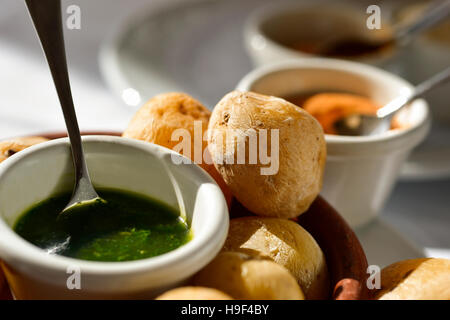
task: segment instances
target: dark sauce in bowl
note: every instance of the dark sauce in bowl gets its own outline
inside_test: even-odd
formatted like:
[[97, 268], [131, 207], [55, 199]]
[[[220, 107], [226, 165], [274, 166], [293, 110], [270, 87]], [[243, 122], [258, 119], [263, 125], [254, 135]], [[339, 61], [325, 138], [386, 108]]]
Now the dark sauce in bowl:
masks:
[[15, 232], [28, 241], [51, 254], [55, 254], [85, 260], [117, 262], [144, 259], [160, 255], [173, 250], [188, 242], [191, 238], [191, 232], [185, 221], [181, 219], [178, 211], [171, 207], [157, 200], [142, 195], [120, 190], [106, 189], [98, 189], [99, 195], [106, 200], [106, 204], [87, 207], [83, 213], [81, 223], [74, 224], [69, 232], [65, 225], [66, 221], [58, 219], [58, 215], [68, 202], [72, 194], [68, 193], [56, 195], [37, 204], [22, 214], [14, 226]]
[[315, 95], [318, 94], [326, 92], [329, 93], [347, 93], [347, 92], [332, 90], [316, 90], [318, 91], [313, 91], [299, 92], [283, 96], [284, 99], [299, 107], [303, 108], [304, 103], [310, 98]]
[[327, 57], [342, 58], [354, 58], [363, 57], [371, 55], [381, 54], [392, 49], [394, 45], [393, 43], [376, 43], [359, 39], [347, 38], [332, 44], [329, 46], [321, 46], [318, 44], [302, 41], [287, 44], [289, 48], [305, 53]]

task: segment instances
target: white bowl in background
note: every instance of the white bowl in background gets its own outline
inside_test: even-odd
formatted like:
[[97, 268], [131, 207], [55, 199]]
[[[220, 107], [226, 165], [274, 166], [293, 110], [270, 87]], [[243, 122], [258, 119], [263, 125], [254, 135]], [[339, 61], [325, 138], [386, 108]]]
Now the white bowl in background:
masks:
[[[244, 29], [244, 39], [245, 47], [255, 66], [259, 66], [274, 63], [293, 58], [302, 58], [319, 57], [312, 54], [296, 50], [285, 45], [296, 41], [319, 43], [332, 43], [341, 39], [358, 38], [375, 40], [387, 38], [392, 32], [387, 15], [383, 10], [382, 29], [366, 29], [366, 20], [369, 16], [366, 12], [367, 6], [319, 1], [315, 4], [295, 3], [297, 2], [267, 5], [256, 11], [247, 19]], [[349, 58], [351, 60], [381, 66], [397, 73], [402, 73], [402, 65], [396, 62], [395, 57], [403, 50], [393, 49], [384, 50], [371, 54]]]
[[[416, 100], [410, 107], [403, 109], [398, 117], [404, 125], [409, 125], [407, 129], [393, 130], [376, 136], [356, 137], [351, 136], [325, 135], [327, 146], [327, 157], [322, 194], [344, 217], [351, 226], [360, 226], [372, 220], [382, 209], [399, 175], [400, 169], [410, 153], [425, 137], [429, 130], [430, 124], [428, 105], [424, 100]], [[401, 78], [382, 70], [362, 64], [334, 59], [311, 58], [287, 61], [258, 68], [246, 75], [237, 86], [237, 90], [251, 91], [274, 96], [283, 97], [304, 92], [337, 91], [349, 92], [366, 96], [383, 105], [400, 94], [407, 94], [412, 91], [413, 86]]]
[[[193, 231], [193, 239], [181, 247], [159, 256], [141, 260], [122, 262], [101, 262], [87, 261], [49, 254], [20, 237], [12, 229], [20, 214], [34, 204], [62, 191], [72, 190], [74, 179], [70, 147], [68, 138], [54, 140], [33, 146], [11, 157], [0, 164], [0, 257], [5, 275], [16, 298], [23, 299], [34, 299], [151, 298], [165, 290], [181, 284], [213, 259], [224, 243], [228, 228], [228, 212], [226, 203], [220, 188], [201, 168], [194, 164], [174, 164], [171, 160], [171, 155], [182, 157], [168, 149], [150, 143], [118, 137], [106, 136], [89, 136], [83, 138], [87, 162], [95, 186], [126, 190], [150, 196], [177, 208], [177, 201], [171, 184], [161, 161], [165, 161], [179, 184], [185, 202], [187, 219]], [[68, 268], [79, 268], [81, 275], [81, 290], [69, 290], [66, 285], [69, 275]]]

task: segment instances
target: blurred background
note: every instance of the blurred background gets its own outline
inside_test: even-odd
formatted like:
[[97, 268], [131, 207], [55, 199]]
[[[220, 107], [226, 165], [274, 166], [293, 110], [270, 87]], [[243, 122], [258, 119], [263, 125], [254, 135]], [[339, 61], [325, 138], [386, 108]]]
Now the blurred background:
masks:
[[[382, 37], [394, 27], [412, 21], [423, 12], [431, 1], [417, 0], [364, 1], [260, 0], [62, 0], [64, 9], [74, 5], [80, 9], [80, 29], [65, 28], [66, 44], [71, 84], [81, 130], [123, 130], [138, 107], [155, 93], [170, 91], [184, 91], [199, 99], [210, 108], [226, 93], [232, 90], [243, 76], [263, 62], [252, 56], [252, 50], [263, 50], [266, 43], [257, 38], [252, 40], [244, 35], [257, 15], [293, 3], [301, 6], [318, 8], [319, 16], [329, 10], [344, 20], [321, 19], [311, 14], [306, 14], [304, 32], [310, 36], [324, 37], [333, 34], [335, 22], [339, 28], [366, 32], [367, 6], [375, 4], [381, 8], [381, 30], [376, 35]], [[385, 265], [394, 261], [426, 255], [450, 257], [450, 121], [449, 84], [427, 95], [433, 114], [433, 128], [428, 138], [417, 150], [409, 162], [409, 174], [404, 175], [396, 187], [380, 219], [356, 231], [362, 242], [371, 264]], [[64, 123], [51, 77], [23, 1], [1, 0], [0, 23], [0, 139], [17, 136], [64, 130]], [[450, 65], [450, 19], [443, 22], [406, 46], [363, 62], [375, 65], [397, 74], [415, 84]], [[64, 12], [62, 17], [70, 22], [75, 11]], [[346, 21], [349, 11], [352, 22]]]

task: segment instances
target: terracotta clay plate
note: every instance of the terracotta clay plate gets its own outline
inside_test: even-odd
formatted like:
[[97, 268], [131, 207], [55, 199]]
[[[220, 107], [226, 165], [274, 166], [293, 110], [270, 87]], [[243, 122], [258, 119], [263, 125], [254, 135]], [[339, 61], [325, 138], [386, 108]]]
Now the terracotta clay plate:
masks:
[[[332, 293], [330, 299], [341, 300], [356, 300], [368, 298], [368, 290], [366, 284], [367, 275], [366, 271], [368, 266], [366, 256], [358, 239], [355, 234], [340, 215], [320, 196], [313, 203], [307, 212], [297, 218], [297, 222], [302, 226], [314, 237], [324, 252], [330, 274]], [[253, 214], [247, 210], [234, 199], [230, 214], [231, 218]], [[84, 132], [83, 135], [110, 135], [119, 136], [121, 133], [113, 132]], [[0, 299], [6, 299], [11, 298], [9, 294], [1, 284], [2, 280], [0, 274]], [[50, 133], [41, 135], [51, 139], [65, 137], [66, 133]]]

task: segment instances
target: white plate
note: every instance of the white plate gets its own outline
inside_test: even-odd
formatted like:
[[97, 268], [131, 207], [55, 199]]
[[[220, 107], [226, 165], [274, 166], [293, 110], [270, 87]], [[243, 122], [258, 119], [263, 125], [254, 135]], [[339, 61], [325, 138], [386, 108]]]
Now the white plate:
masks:
[[253, 68], [244, 50], [242, 35], [243, 23], [250, 12], [259, 5], [269, 2], [271, 0], [228, 0], [224, 1], [214, 0], [173, 0], [168, 2], [165, 6], [150, 10], [144, 9], [131, 18], [105, 42], [100, 53], [100, 68], [108, 84], [128, 105], [135, 106], [156, 94], [167, 91], [185, 91], [197, 98], [211, 108], [229, 91], [233, 89], [241, 78]]
[[401, 260], [419, 258], [427, 256], [425, 250], [417, 246], [407, 239], [400, 233], [381, 219], [377, 218], [369, 224], [363, 227], [356, 229], [355, 231], [364, 249], [369, 265], [377, 265], [382, 268], [390, 264]]
[[[142, 9], [118, 29], [113, 32], [108, 40], [104, 42], [100, 54], [100, 65], [101, 71], [110, 88], [130, 107], [136, 108], [155, 94], [170, 91], [184, 91], [198, 99], [211, 108], [228, 92], [234, 89], [239, 80], [252, 69], [252, 64], [244, 50], [242, 32], [244, 21], [255, 8], [271, 0], [194, 0], [172, 0], [165, 5], [151, 10]], [[450, 125], [435, 125], [427, 141], [415, 151], [402, 170], [402, 178], [410, 180], [431, 179], [450, 177]]]
[[[437, 119], [433, 119], [431, 131], [425, 141], [415, 149], [403, 167], [401, 175], [402, 180], [420, 180], [443, 179], [448, 179], [450, 176], [450, 122], [448, 123], [438, 122]], [[450, 110], [450, 102], [449, 104], [449, 112]], [[431, 103], [431, 109], [433, 106]]]
[[406, 238], [402, 233], [398, 231], [392, 226], [381, 218], [377, 218], [369, 224], [363, 227], [354, 230], [364, 249], [369, 265], [376, 265], [382, 268], [395, 262], [403, 260], [427, 257], [444, 258], [450, 259], [450, 250], [437, 248], [423, 248]]

